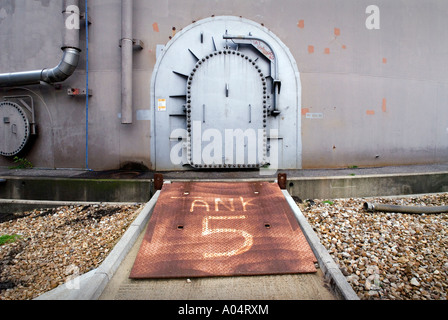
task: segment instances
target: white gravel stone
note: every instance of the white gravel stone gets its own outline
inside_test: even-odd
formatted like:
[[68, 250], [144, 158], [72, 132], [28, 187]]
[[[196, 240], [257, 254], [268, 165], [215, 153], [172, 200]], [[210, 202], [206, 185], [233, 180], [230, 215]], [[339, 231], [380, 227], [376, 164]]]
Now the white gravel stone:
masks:
[[143, 209], [143, 205], [115, 206], [75, 206], [44, 210], [36, 210], [17, 217], [13, 220], [0, 223], [0, 236], [7, 235], [21, 235], [20, 239], [15, 242], [0, 246], [0, 300], [30, 300], [76, 277], [99, 267], [112, 249], [126, 231], [128, 227]]
[[389, 213], [376, 212], [372, 213], [364, 211], [363, 206], [364, 202], [380, 203], [397, 205], [444, 206], [448, 204], [448, 193], [442, 194], [395, 198], [356, 199], [318, 200], [313, 199], [315, 205], [310, 205], [310, 201], [298, 202], [300, 208], [320, 238], [323, 244], [344, 272], [348, 281], [361, 299], [409, 300], [414, 299], [427, 299], [431, 300], [446, 299], [448, 294], [448, 213], [419, 215], [415, 214]]
[[420, 286], [420, 284], [416, 278], [412, 278], [410, 282], [413, 286]]

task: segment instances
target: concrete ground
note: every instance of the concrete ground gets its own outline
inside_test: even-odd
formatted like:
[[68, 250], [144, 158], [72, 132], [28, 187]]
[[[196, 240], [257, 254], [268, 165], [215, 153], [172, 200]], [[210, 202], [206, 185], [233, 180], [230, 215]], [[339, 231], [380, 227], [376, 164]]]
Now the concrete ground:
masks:
[[100, 297], [99, 300], [332, 300], [336, 299], [325, 284], [323, 274], [320, 268], [316, 274], [283, 275], [274, 276], [228, 277], [189, 279], [161, 280], [132, 280], [128, 278], [132, 268], [145, 233], [143, 232], [119, 267]]

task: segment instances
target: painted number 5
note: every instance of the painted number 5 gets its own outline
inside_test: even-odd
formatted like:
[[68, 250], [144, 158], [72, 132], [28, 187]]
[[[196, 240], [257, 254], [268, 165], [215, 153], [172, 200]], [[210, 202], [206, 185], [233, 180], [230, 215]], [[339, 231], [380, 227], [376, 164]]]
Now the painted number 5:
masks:
[[246, 216], [211, 216], [203, 218], [203, 227], [202, 236], [208, 236], [213, 234], [230, 233], [241, 235], [245, 240], [244, 244], [239, 248], [230, 251], [218, 253], [214, 252], [208, 253], [204, 253], [204, 258], [209, 259], [224, 257], [230, 257], [239, 255], [244, 253], [248, 251], [252, 248], [253, 244], [253, 236], [250, 234], [242, 230], [232, 229], [210, 228], [210, 221], [213, 220], [225, 221], [234, 220], [242, 220], [246, 219]]

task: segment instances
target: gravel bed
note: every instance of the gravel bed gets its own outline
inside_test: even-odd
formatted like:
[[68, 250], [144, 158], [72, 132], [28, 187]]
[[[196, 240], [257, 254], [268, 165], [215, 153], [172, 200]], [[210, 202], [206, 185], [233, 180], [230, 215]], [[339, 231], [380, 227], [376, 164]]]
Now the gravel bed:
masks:
[[[296, 199], [303, 213], [359, 297], [363, 300], [432, 300], [447, 299], [448, 293], [448, 214], [405, 214], [399, 213], [367, 212], [362, 208], [367, 199], [311, 200], [303, 201]], [[380, 198], [368, 199], [368, 202], [410, 206], [448, 206], [448, 193], [443, 194], [396, 198]]]
[[143, 205], [116, 206], [97, 205], [87, 206], [72, 206], [46, 210], [36, 210], [20, 215], [0, 215], [0, 236], [20, 236], [14, 242], [0, 245], [0, 300], [30, 300], [65, 283], [65, 282], [99, 267], [132, 222], [143, 209]]

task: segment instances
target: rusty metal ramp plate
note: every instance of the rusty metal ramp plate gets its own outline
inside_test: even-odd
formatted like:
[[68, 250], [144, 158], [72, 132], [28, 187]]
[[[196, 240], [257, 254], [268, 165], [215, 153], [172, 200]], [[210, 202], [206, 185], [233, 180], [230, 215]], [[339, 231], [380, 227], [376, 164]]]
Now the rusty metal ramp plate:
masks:
[[265, 182], [243, 183], [215, 183], [201, 182], [189, 183], [168, 184], [164, 185], [130, 275], [131, 279], [193, 278], [198, 277], [291, 274], [316, 272], [315, 265], [316, 259], [294, 215], [278, 185]]

